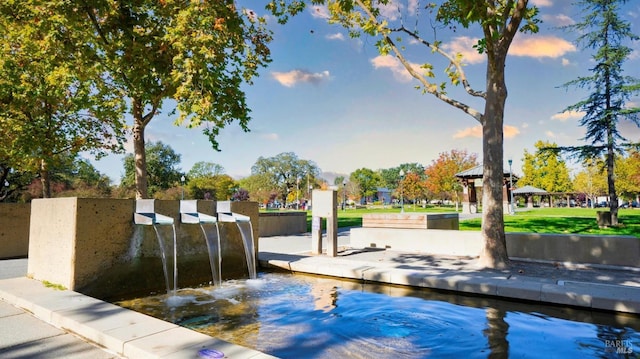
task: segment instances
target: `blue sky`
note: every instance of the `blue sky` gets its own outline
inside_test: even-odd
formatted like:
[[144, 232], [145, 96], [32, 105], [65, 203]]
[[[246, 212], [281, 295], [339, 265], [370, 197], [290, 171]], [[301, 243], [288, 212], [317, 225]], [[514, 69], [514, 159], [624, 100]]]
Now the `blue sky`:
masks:
[[[456, 149], [478, 154], [481, 160], [481, 133], [479, 123], [470, 116], [415, 88], [417, 81], [412, 79], [393, 57], [380, 57], [374, 45], [376, 40], [366, 37], [352, 39], [341, 26], [328, 24], [325, 18], [326, 8], [309, 8], [283, 26], [270, 19], [275, 34], [271, 47], [273, 61], [250, 86], [244, 86], [251, 112], [250, 133], [245, 133], [235, 123], [223, 129], [218, 138], [221, 152], [214, 151], [200, 130], [176, 127], [166, 111], [150, 122], [146, 131], [146, 141], [162, 141], [182, 156], [181, 169], [187, 173], [198, 160], [220, 164], [234, 179], [250, 175], [251, 167], [259, 157], [271, 157], [283, 152], [294, 152], [299, 158], [315, 162], [322, 171], [346, 174], [363, 167], [375, 170], [415, 162], [428, 166], [441, 153]], [[511, 47], [506, 69], [506, 78], [509, 94], [505, 111], [504, 147], [506, 159], [513, 158], [515, 172], [519, 173], [524, 150], [535, 152], [534, 143], [539, 140], [554, 142], [560, 145], [577, 145], [585, 130], [577, 125], [581, 114], [561, 112], [587, 95], [583, 90], [559, 88], [563, 83], [589, 74], [591, 54], [580, 50], [573, 43], [575, 34], [559, 31], [556, 27], [580, 21], [582, 16], [571, 0], [536, 0], [543, 22], [537, 35], [519, 34]], [[483, 91], [486, 60], [471, 47], [479, 35], [477, 31], [458, 28], [454, 33], [446, 29], [437, 29], [437, 36], [446, 50], [463, 53], [466, 63], [465, 70], [472, 87]], [[99, 171], [109, 175], [117, 184], [123, 173], [122, 155], [111, 155], [93, 163]], [[442, 63], [423, 46], [405, 40], [406, 55], [412, 63]], [[424, 0], [395, 1], [385, 10], [391, 20], [405, 18]], [[630, 0], [622, 16], [632, 23], [632, 32], [640, 35], [640, 2]], [[625, 75], [640, 77], [640, 44], [635, 43], [632, 58], [627, 63]], [[449, 87], [451, 96], [482, 111], [483, 104], [465, 95], [460, 88]], [[640, 129], [629, 123], [620, 123], [620, 131], [629, 139], [640, 140]], [[243, 0], [238, 3], [264, 15], [263, 0]], [[418, 22], [425, 40], [433, 41], [427, 20]], [[437, 75], [444, 72], [441, 66], [434, 69]], [[640, 106], [640, 99], [635, 97], [633, 105]], [[133, 151], [130, 142], [126, 150]]]

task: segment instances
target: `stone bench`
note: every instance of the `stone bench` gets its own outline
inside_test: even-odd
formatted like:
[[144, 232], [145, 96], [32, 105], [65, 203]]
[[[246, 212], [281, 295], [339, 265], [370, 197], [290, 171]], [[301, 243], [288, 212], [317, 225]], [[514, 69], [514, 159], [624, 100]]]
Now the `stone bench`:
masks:
[[364, 214], [362, 219], [363, 221], [362, 228], [386, 228], [409, 229], [436, 229], [459, 230], [459, 213], [390, 213], [388, 214]]

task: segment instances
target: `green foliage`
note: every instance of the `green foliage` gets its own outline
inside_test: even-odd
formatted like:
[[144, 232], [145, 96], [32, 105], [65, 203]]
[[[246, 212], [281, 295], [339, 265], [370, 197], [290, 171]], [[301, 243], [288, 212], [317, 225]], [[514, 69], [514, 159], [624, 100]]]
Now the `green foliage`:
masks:
[[360, 168], [351, 173], [349, 181], [353, 183], [357, 184], [360, 192], [359, 194], [359, 198], [365, 199], [365, 200], [373, 196], [377, 193], [377, 187], [381, 186], [382, 182], [382, 178], [379, 173], [367, 168]]
[[82, 25], [74, 22], [72, 14], [76, 9], [64, 1], [5, 1], [0, 4], [0, 30], [3, 40], [0, 44], [0, 126], [7, 145], [0, 148], [0, 163], [21, 172], [38, 172], [43, 183], [43, 197], [51, 197], [48, 169], [61, 165], [69, 151], [72, 156], [83, 151], [88, 151], [100, 156], [107, 152], [120, 150], [124, 134], [123, 99], [120, 93], [114, 93], [112, 83], [106, 79], [102, 70], [95, 66], [94, 59], [87, 54], [87, 38], [82, 31]]
[[520, 187], [528, 185], [542, 189], [548, 192], [566, 192], [572, 190], [572, 183], [569, 175], [569, 171], [565, 162], [555, 150], [558, 146], [554, 143], [550, 143], [545, 141], [537, 141], [535, 144], [536, 152], [532, 154], [525, 150], [524, 152], [523, 169], [524, 175], [517, 183]]
[[[315, 183], [315, 179], [319, 176], [320, 170], [313, 161], [299, 159], [295, 153], [291, 152], [285, 152], [269, 158], [259, 157], [251, 169], [253, 175], [257, 175], [260, 180], [265, 182], [265, 187], [262, 187], [263, 190], [276, 191], [285, 205], [290, 194], [297, 190], [304, 189], [306, 187]], [[250, 190], [250, 186], [245, 187]]]

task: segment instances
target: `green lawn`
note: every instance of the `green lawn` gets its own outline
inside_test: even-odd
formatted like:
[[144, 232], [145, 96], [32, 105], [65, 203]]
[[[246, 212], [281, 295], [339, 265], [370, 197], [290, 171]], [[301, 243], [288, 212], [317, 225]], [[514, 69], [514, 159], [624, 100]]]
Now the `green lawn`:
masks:
[[[511, 232], [556, 233], [569, 233], [615, 235], [632, 235], [640, 238], [640, 210], [635, 209], [619, 209], [619, 215], [620, 227], [600, 229], [596, 222], [596, 212], [601, 209], [569, 208], [538, 208], [527, 211], [518, 212], [514, 215], [505, 215], [505, 231]], [[362, 215], [368, 213], [400, 213], [400, 208], [388, 208], [364, 209], [347, 209], [346, 211], [338, 210], [338, 227], [362, 226]], [[405, 212], [455, 212], [455, 207], [429, 207], [425, 209], [418, 206], [414, 207], [405, 205]], [[460, 221], [460, 230], [480, 230], [481, 224], [481, 218]], [[311, 230], [311, 212], [307, 212], [308, 229]]]
[[[596, 216], [597, 209], [573, 208], [544, 208], [542, 209], [533, 209], [529, 211], [519, 212], [515, 215], [509, 215], [505, 216], [505, 231], [511, 232], [556, 233], [568, 233], [615, 235], [629, 235], [640, 237], [640, 210], [626, 209], [619, 210], [619, 221], [621, 225], [616, 227], [600, 229], [596, 222]], [[479, 230], [481, 225], [481, 219], [473, 219], [460, 222], [460, 230]]]

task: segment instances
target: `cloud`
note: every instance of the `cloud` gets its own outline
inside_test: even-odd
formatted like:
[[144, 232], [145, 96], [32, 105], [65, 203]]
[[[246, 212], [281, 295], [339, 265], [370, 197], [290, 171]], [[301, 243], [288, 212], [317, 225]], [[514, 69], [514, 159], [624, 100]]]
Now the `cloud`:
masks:
[[563, 59], [561, 61], [563, 66], [568, 66], [572, 64], [570, 60], [565, 58], [561, 58]]
[[479, 38], [472, 38], [464, 36], [460, 37], [454, 38], [452, 42], [442, 45], [442, 47], [446, 52], [453, 53], [459, 53], [463, 55], [464, 62], [468, 64], [473, 64], [482, 63], [486, 59], [485, 55], [479, 53], [473, 46], [477, 44]]
[[513, 138], [520, 134], [520, 131], [517, 127], [509, 125], [505, 125], [503, 128], [503, 136], [506, 138]]
[[329, 34], [325, 36], [326, 39], [331, 40], [337, 40], [344, 41], [345, 39], [344, 35], [341, 33], [336, 33], [332, 34]]
[[478, 126], [469, 127], [459, 131], [453, 135], [453, 138], [456, 139], [470, 137], [481, 138], [482, 136], [482, 129], [481, 125], [476, 125]]
[[570, 17], [566, 15], [562, 14], [555, 14], [551, 15], [547, 14], [542, 16], [542, 20], [546, 23], [552, 24], [554, 26], [566, 26], [575, 24], [575, 21]]
[[263, 133], [259, 135], [261, 138], [270, 141], [277, 141], [280, 139], [278, 134], [276, 133]]
[[561, 113], [551, 116], [552, 121], [553, 120], [557, 120], [563, 122], [573, 119], [577, 119], [582, 118], [585, 114], [584, 112], [574, 111], [566, 111]]
[[540, 58], [546, 57], [553, 58], [561, 57], [570, 52], [577, 52], [575, 45], [568, 41], [554, 36], [521, 36], [515, 38], [510, 48], [509, 55], [518, 56]]
[[550, 131], [545, 131], [545, 135], [550, 138], [556, 138], [557, 136], [554, 132]]
[[547, 7], [552, 6], [552, 0], [532, 0], [531, 2], [534, 6], [541, 7]]
[[396, 79], [402, 82], [406, 82], [411, 81], [412, 77], [401, 64], [398, 59], [392, 56], [388, 55], [384, 56], [380, 55], [370, 60], [375, 69], [384, 68], [389, 69], [393, 74]]
[[328, 19], [330, 16], [329, 12], [326, 6], [323, 6], [316, 5], [309, 7], [309, 9], [312, 17], [317, 18], [324, 19]]
[[[475, 126], [466, 128], [459, 131], [453, 135], [453, 138], [456, 139], [471, 137], [478, 138], [482, 138], [482, 125], [477, 125]], [[505, 125], [503, 129], [503, 135], [507, 138], [511, 138], [515, 137], [520, 134], [520, 130], [515, 126]]]
[[318, 73], [314, 73], [304, 70], [294, 70], [287, 72], [271, 72], [272, 77], [282, 85], [288, 87], [292, 87], [299, 83], [307, 83], [318, 84], [325, 80], [329, 79], [330, 75], [329, 71], [323, 71]]

